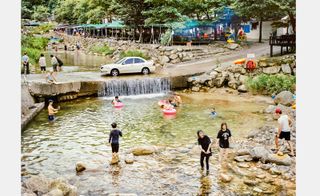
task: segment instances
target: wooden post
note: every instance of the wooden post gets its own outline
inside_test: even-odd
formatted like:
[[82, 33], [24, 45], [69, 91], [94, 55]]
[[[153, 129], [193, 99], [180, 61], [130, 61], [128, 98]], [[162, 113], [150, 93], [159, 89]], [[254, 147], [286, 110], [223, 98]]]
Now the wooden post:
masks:
[[283, 55], [283, 46], [281, 44], [281, 55]]
[[273, 45], [270, 45], [270, 57], [273, 57]]

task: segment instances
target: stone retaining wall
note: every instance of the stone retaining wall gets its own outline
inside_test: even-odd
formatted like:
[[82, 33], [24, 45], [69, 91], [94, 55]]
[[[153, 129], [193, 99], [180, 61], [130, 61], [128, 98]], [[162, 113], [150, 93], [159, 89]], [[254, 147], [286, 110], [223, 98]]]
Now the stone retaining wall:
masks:
[[269, 75], [282, 73], [280, 74], [295, 75], [296, 73], [296, 64], [295, 55], [287, 55], [287, 56], [268, 58], [261, 58], [257, 60], [257, 68], [251, 72], [245, 69], [245, 65], [233, 65], [221, 67], [217, 67], [210, 71], [201, 75], [197, 76], [193, 76], [188, 78], [189, 86], [193, 92], [203, 91], [207, 91], [211, 88], [220, 88], [226, 86], [240, 92], [247, 92], [247, 87], [246, 89], [245, 83], [248, 77], [254, 77], [260, 74], [269, 74]]

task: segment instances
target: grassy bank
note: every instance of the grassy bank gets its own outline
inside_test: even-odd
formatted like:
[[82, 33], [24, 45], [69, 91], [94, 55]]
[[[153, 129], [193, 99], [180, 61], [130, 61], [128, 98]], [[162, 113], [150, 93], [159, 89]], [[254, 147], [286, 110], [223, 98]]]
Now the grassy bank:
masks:
[[24, 35], [21, 40], [21, 49], [22, 55], [26, 52], [29, 57], [29, 60], [31, 64], [36, 64], [40, 56], [41, 52], [43, 52], [45, 49], [49, 41], [47, 38], [40, 37], [36, 37]]
[[256, 94], [260, 94], [269, 95], [280, 93], [282, 91], [286, 90], [290, 91], [294, 91], [294, 89], [296, 81], [296, 77], [291, 75], [285, 75], [281, 74], [271, 75], [262, 74], [257, 76], [248, 78], [247, 82], [246, 80], [246, 85], [251, 92]]
[[120, 54], [120, 58], [128, 57], [132, 57], [132, 56], [136, 57], [140, 57], [145, 59], [147, 60], [151, 59], [151, 57], [141, 51], [137, 50], [129, 50], [127, 51], [122, 51]]
[[114, 50], [108, 46], [106, 45], [94, 45], [90, 47], [89, 50], [90, 52], [95, 53], [101, 54], [104, 55], [109, 55], [113, 54]]

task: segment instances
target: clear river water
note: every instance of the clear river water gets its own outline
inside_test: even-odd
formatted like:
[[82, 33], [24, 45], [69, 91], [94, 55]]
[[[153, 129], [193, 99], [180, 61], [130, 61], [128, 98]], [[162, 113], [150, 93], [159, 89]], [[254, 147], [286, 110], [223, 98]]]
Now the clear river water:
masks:
[[[193, 151], [197, 143], [196, 131], [201, 129], [214, 140], [219, 129], [221, 122], [227, 122], [234, 138], [244, 138], [246, 133], [255, 127], [261, 126], [264, 122], [264, 116], [258, 112], [266, 107], [267, 103], [230, 99], [219, 94], [211, 95], [203, 93], [191, 94], [181, 93], [184, 104], [177, 111], [177, 116], [164, 116], [156, 102], [168, 96], [164, 94], [142, 95], [121, 97], [125, 105], [122, 109], [113, 108], [110, 103], [112, 99], [105, 97], [77, 99], [71, 102], [58, 103], [61, 109], [57, 115], [57, 120], [51, 125], [47, 119], [47, 111], [43, 110], [28, 126], [22, 134], [22, 162], [25, 166], [27, 172], [22, 178], [35, 174], [42, 174], [50, 178], [64, 177], [72, 184], [78, 187], [79, 193], [83, 195], [107, 195], [111, 193], [134, 193], [138, 195], [192, 195], [208, 193], [223, 194], [246, 191], [242, 184], [235, 180], [227, 186], [218, 181], [218, 167], [216, 150], [211, 160], [212, 168], [208, 176], [199, 171], [199, 154]], [[107, 143], [111, 122], [117, 122], [123, 133], [120, 146], [120, 156], [121, 162], [117, 165], [108, 165], [111, 158], [111, 148]], [[154, 155], [133, 157], [130, 153], [130, 148], [143, 145], [154, 145], [160, 150]], [[88, 169], [80, 174], [75, 173], [75, 165], [78, 161], [86, 164]], [[210, 117], [210, 107], [215, 107], [218, 114], [217, 118]], [[131, 165], [124, 163], [125, 157], [132, 157], [136, 161]]]

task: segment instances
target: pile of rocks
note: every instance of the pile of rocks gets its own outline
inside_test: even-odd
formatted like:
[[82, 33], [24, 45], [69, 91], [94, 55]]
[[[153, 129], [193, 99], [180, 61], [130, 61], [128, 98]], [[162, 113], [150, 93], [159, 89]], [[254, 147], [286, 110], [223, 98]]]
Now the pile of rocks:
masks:
[[75, 186], [69, 184], [66, 180], [62, 178], [54, 179], [49, 179], [41, 175], [36, 175], [38, 176], [33, 176], [29, 178], [22, 183], [22, 195], [25, 196], [35, 196], [39, 195], [48, 196], [78, 196], [77, 189]]
[[189, 85], [192, 91], [196, 92], [201, 91], [207, 91], [211, 88], [220, 88], [226, 86], [233, 89], [237, 90], [240, 92], [247, 92], [247, 88], [245, 83], [249, 76], [252, 77], [263, 73], [266, 74], [286, 74], [295, 75], [295, 55], [288, 55], [282, 57], [264, 58], [260, 58], [257, 62], [257, 68], [252, 72], [245, 69], [245, 65], [234, 64], [229, 66], [222, 66], [216, 67], [212, 70], [199, 76], [195, 76], [188, 78]]

